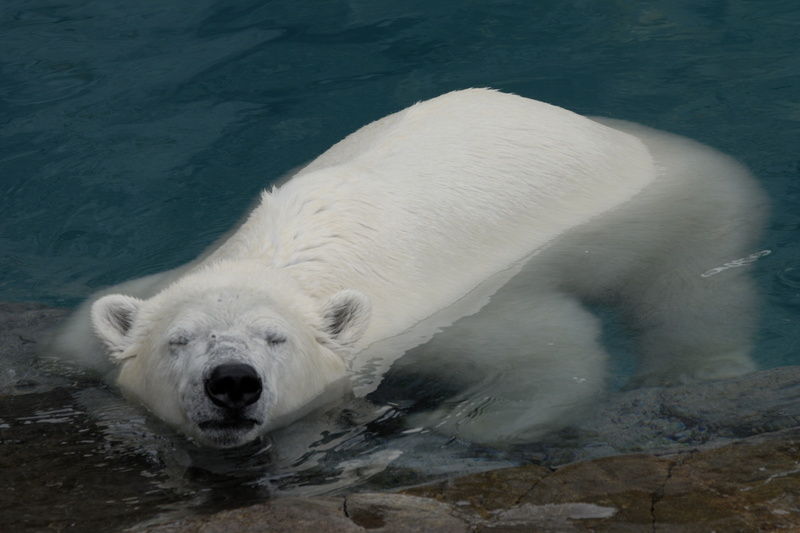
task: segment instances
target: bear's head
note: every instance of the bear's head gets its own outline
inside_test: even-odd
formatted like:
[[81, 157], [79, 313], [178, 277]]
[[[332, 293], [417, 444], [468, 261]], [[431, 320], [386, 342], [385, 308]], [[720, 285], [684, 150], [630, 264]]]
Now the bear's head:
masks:
[[214, 447], [235, 447], [251, 441], [270, 430], [289, 423], [347, 388], [347, 355], [364, 332], [369, 321], [370, 304], [366, 296], [356, 291], [343, 290], [321, 301], [306, 296], [286, 278], [255, 284], [228, 276], [190, 275], [147, 300], [116, 294], [101, 297], [92, 307], [92, 324], [112, 359], [121, 364], [117, 383], [125, 394], [138, 400], [164, 421], [204, 445]]

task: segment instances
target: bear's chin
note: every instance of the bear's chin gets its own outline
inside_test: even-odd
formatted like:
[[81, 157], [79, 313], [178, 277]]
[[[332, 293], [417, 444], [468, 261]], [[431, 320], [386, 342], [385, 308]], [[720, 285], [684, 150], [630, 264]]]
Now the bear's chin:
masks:
[[258, 439], [262, 432], [262, 424], [253, 419], [243, 418], [237, 419], [210, 420], [198, 423], [197, 441], [202, 445], [217, 448], [232, 448], [242, 446]]

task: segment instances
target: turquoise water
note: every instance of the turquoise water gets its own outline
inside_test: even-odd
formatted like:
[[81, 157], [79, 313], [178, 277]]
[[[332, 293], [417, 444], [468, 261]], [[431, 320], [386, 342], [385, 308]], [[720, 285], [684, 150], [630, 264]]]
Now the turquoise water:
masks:
[[800, 363], [795, 347], [800, 300], [799, 197], [800, 160], [800, 7], [792, 2], [557, 1], [387, 2], [354, 1], [184, 2], [146, 1], [126, 4], [95, 1], [55, 3], [8, 0], [0, 8], [0, 300], [37, 301], [68, 308], [102, 286], [173, 267], [192, 258], [240, 217], [262, 188], [288, 170], [311, 159], [361, 125], [413, 103], [459, 87], [490, 86], [557, 104], [579, 112], [629, 119], [690, 136], [732, 154], [752, 167], [774, 200], [774, 217], [762, 248], [773, 252], [755, 265], [765, 295], [764, 320], [757, 357], [764, 367]]
[[800, 116], [800, 6], [794, 2], [712, 1], [403, 1], [249, 1], [32, 2], [6, 0], [0, 12], [0, 300], [31, 300], [70, 307], [101, 286], [179, 265], [193, 257], [242, 214], [265, 185], [289, 169], [312, 158], [361, 125], [420, 100], [457, 88], [489, 86], [557, 104], [582, 113], [624, 118], [687, 135], [735, 155], [753, 168], [775, 201], [774, 219], [763, 247], [774, 253], [757, 263], [757, 273], [767, 296], [759, 358], [767, 366], [797, 362], [793, 347], [800, 301], [800, 254], [797, 241]]
[[101, 286], [176, 266], [192, 258], [242, 214], [263, 187], [289, 169], [312, 158], [357, 127], [420, 100], [460, 87], [491, 86], [587, 113], [629, 119], [690, 136], [735, 155], [753, 168], [774, 200], [774, 220], [763, 247], [774, 252], [756, 266], [766, 297], [759, 358], [765, 367], [798, 362], [794, 350], [800, 294], [800, 260], [797, 243], [800, 112], [800, 8], [792, 2], [606, 2], [505, 1], [441, 2], [139, 2], [127, 4], [96, 1], [55, 3], [8, 0], [0, 8], [0, 300], [31, 300], [70, 307]]
[[[792, 1], [716, 0], [457, 1], [287, 0], [225, 2], [220, 0], [60, 1], [4, 0], [0, 5], [0, 301], [36, 301], [69, 308], [100, 287], [183, 264], [197, 254], [243, 215], [264, 186], [366, 123], [416, 102], [454, 89], [489, 86], [560, 105], [581, 113], [628, 119], [692, 137], [736, 156], [754, 170], [775, 203], [772, 220], [761, 249], [772, 251], [754, 264], [764, 294], [763, 321], [756, 355], [763, 367], [800, 364], [796, 343], [800, 336], [800, 208], [800, 4]], [[427, 449], [464, 461], [492, 461], [484, 452], [424, 440], [405, 457], [428, 458]], [[102, 420], [119, 418], [97, 405], [129, 409], [110, 393], [94, 401], [95, 385], [84, 385], [74, 401]], [[382, 450], [383, 433], [375, 431], [344, 446], [344, 464], [355, 454]], [[146, 422], [137, 422], [129, 440], [137, 450], [145, 450]], [[623, 333], [609, 330], [610, 340], [625, 351]], [[212, 484], [203, 477], [201, 493]]]
[[793, 2], [695, 1], [548, 1], [388, 2], [358, 1], [182, 2], [146, 1], [127, 3], [92, 1], [56, 3], [7, 0], [0, 10], [0, 300], [31, 301], [70, 307], [100, 287], [185, 263], [234, 223], [264, 187], [290, 168], [309, 160], [361, 125], [423, 99], [457, 88], [490, 86], [557, 104], [582, 113], [625, 118], [686, 135], [735, 155], [754, 170], [774, 201], [774, 216], [762, 248], [773, 252], [755, 265], [765, 295], [764, 320], [757, 356], [764, 367], [797, 363], [798, 311], [800, 304], [800, 251], [798, 245], [800, 179], [800, 6]]

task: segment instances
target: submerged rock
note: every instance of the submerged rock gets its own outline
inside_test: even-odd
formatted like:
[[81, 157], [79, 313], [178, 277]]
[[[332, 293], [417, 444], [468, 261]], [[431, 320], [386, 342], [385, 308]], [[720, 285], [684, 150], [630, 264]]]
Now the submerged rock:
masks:
[[56, 325], [68, 315], [68, 310], [49, 308], [39, 303], [21, 302], [0, 303], [0, 396], [38, 392], [68, 383], [64, 378], [52, 376], [45, 371], [47, 362], [36, 359], [36, 349], [44, 331]]
[[644, 388], [613, 394], [577, 427], [568, 429], [525, 449], [540, 456], [545, 464], [555, 465], [633, 452], [656, 452], [713, 443], [720, 444], [733, 442], [741, 438], [800, 426], [800, 366], [770, 369], [731, 379], [671, 387]]

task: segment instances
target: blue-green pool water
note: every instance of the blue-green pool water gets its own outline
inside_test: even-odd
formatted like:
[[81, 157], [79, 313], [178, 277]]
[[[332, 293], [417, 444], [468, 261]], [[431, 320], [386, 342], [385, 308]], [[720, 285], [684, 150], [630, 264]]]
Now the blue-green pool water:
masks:
[[791, 1], [441, 1], [202, 1], [148, 0], [126, 3], [95, 0], [60, 2], [7, 0], [0, 8], [0, 300], [31, 300], [70, 307], [101, 286], [175, 266], [191, 259], [250, 207], [258, 191], [287, 170], [310, 159], [359, 126], [418, 101], [457, 88], [489, 86], [550, 102], [582, 113], [625, 118], [692, 137], [726, 151], [752, 167], [774, 200], [774, 218], [763, 247], [774, 252], [756, 266], [766, 297], [760, 360], [767, 367], [796, 362], [793, 349], [800, 295], [800, 257], [797, 244], [800, 129], [800, 6]]
[[800, 269], [800, 4], [792, 1], [714, 0], [476, 0], [406, 1], [340, 0], [141, 0], [136, 2], [4, 0], [0, 5], [0, 301], [35, 301], [69, 308], [102, 286], [176, 266], [193, 258], [245, 212], [261, 189], [290, 169], [311, 159], [359, 126], [419, 101], [461, 87], [493, 87], [562, 106], [580, 113], [621, 118], [686, 135], [734, 155], [752, 168], [773, 201], [773, 215], [761, 249], [771, 251], [754, 264], [764, 299], [756, 356], [763, 368], [800, 363]]

